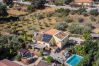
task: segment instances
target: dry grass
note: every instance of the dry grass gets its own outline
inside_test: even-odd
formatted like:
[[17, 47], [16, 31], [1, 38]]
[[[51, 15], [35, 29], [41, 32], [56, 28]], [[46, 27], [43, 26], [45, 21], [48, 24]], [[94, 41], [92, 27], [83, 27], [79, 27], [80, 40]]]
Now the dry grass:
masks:
[[8, 11], [9, 15], [16, 16], [24, 15], [28, 13], [28, 12], [21, 11], [13, 9], [9, 9]]
[[[89, 16], [86, 17], [82, 15], [76, 15], [78, 14], [72, 15], [70, 13], [70, 15], [63, 17], [65, 16], [61, 17], [57, 16], [57, 15], [49, 17], [48, 18], [47, 14], [55, 12], [55, 9], [51, 8], [46, 8], [43, 10], [39, 10], [35, 12], [33, 12], [33, 13], [26, 16], [26, 17], [23, 21], [11, 22], [3, 24], [0, 24], [0, 31], [2, 32], [6, 32], [10, 33], [11, 30], [13, 30], [13, 28], [17, 28], [15, 29], [19, 31], [24, 31], [28, 34], [26, 35], [30, 35], [34, 32], [32, 31], [41, 31], [46, 29], [53, 28], [57, 22], [63, 22], [66, 17], [71, 17], [69, 18], [73, 19], [73, 22], [78, 22], [79, 17], [80, 18], [83, 18], [84, 19], [84, 23], [91, 22], [93, 21], [91, 21]], [[15, 10], [8, 10], [9, 13], [11, 14], [11, 13], [15, 15], [19, 15], [26, 14], [26, 12], [19, 11]], [[43, 13], [44, 18], [39, 20], [37, 20], [39, 19], [32, 14], [34, 14], [38, 12]], [[98, 17], [94, 17], [98, 20], [99, 20]], [[30, 36], [29, 40], [31, 38]], [[8, 27], [10, 28], [7, 28]]]

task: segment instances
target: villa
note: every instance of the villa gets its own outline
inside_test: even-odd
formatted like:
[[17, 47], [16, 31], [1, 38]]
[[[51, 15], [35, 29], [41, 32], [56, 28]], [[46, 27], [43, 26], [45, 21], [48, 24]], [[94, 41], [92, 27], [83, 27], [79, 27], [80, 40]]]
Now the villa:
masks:
[[74, 0], [74, 4], [79, 5], [91, 6], [93, 2], [93, 0]]
[[37, 35], [34, 35], [35, 39], [36, 40], [38, 44], [43, 44], [47, 46], [48, 47], [52, 46], [56, 46], [60, 48], [62, 48], [67, 42], [69, 37], [69, 33], [68, 32], [64, 32], [56, 29], [48, 29], [50, 30], [42, 31], [35, 34]]

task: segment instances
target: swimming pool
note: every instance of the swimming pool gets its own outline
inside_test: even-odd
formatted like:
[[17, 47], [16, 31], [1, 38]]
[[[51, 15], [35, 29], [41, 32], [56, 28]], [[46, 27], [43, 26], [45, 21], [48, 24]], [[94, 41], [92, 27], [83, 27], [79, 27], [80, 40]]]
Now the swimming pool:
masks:
[[84, 57], [82, 57], [78, 55], [74, 54], [74, 55], [67, 59], [66, 63], [72, 66], [76, 66], [82, 59]]

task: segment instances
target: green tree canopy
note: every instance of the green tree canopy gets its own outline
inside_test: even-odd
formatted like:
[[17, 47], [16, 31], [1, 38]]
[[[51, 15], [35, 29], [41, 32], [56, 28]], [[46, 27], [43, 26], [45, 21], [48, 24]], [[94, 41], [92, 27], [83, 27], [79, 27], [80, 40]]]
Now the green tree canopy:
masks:
[[53, 59], [51, 56], [48, 56], [46, 59], [47, 62], [50, 63], [54, 60]]
[[43, 8], [45, 3], [46, 3], [46, 0], [32, 0], [32, 7], [36, 9]]
[[65, 0], [65, 4], [69, 4], [75, 0]]
[[0, 16], [3, 17], [8, 15], [6, 7], [7, 6], [1, 3], [0, 4]]
[[61, 30], [66, 30], [66, 29], [68, 26], [69, 25], [65, 22], [61, 23], [57, 23], [55, 27], [56, 29]]
[[1, 34], [0, 39], [0, 59], [3, 58], [1, 59], [5, 58], [9, 58], [15, 56], [17, 52], [17, 50], [21, 48], [22, 44], [24, 41], [22, 39], [15, 35], [11, 36], [2, 36]]
[[92, 27], [86, 25], [82, 25], [78, 23], [75, 23], [71, 24], [68, 28], [68, 30], [72, 33], [77, 34], [90, 33], [92, 29]]
[[94, 9], [90, 11], [90, 14], [95, 16], [99, 15], [98, 9]]

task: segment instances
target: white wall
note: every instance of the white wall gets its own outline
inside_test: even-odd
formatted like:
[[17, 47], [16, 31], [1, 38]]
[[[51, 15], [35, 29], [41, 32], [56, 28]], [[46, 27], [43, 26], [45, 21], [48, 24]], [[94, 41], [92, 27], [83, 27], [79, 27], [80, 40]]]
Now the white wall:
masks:
[[3, 0], [0, 0], [0, 2], [3, 2]]

